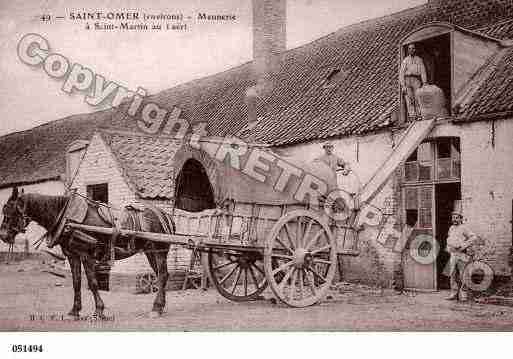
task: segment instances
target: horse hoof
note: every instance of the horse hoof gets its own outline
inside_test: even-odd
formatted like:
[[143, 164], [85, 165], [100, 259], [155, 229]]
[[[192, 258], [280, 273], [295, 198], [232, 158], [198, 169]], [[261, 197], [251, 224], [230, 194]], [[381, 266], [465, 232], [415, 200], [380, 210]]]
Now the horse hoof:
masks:
[[156, 319], [161, 317], [162, 316], [162, 312], [158, 311], [151, 311], [149, 315], [150, 318], [152, 319]]

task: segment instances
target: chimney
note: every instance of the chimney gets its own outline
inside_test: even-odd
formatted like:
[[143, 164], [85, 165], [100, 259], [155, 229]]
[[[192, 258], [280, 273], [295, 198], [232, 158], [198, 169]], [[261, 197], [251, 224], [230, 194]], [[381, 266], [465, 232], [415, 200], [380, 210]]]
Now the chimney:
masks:
[[248, 121], [252, 122], [256, 120], [256, 108], [258, 99], [264, 97], [272, 91], [273, 86], [272, 79], [272, 75], [279, 71], [280, 61], [280, 54], [286, 50], [286, 0], [252, 0], [253, 18], [253, 74], [257, 84], [246, 91], [246, 96], [245, 101], [248, 108]]
[[257, 79], [266, 78], [271, 74], [278, 71], [279, 56], [286, 48], [286, 0], [252, 0], [253, 12], [253, 46], [254, 68]]

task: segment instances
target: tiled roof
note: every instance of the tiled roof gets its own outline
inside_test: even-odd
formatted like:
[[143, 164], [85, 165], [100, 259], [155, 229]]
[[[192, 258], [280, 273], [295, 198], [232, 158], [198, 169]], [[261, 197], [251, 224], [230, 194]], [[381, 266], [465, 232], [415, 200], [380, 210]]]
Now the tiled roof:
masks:
[[[283, 55], [280, 72], [275, 77], [276, 85], [271, 95], [259, 103], [258, 114], [260, 119], [250, 134], [252, 140], [277, 145], [285, 145], [317, 139], [363, 133], [387, 127], [390, 123], [388, 113], [398, 105], [398, 81], [397, 70], [399, 41], [415, 28], [432, 22], [443, 21], [499, 38], [513, 38], [513, 4], [511, 0], [431, 0], [428, 4], [383, 17], [348, 26], [306, 45], [286, 51]], [[174, 105], [182, 109], [182, 117], [191, 122], [207, 122], [209, 135], [216, 136], [239, 133], [247, 124], [246, 107], [244, 103], [245, 90], [255, 84], [252, 72], [252, 63], [247, 63], [214, 75], [182, 84], [148, 97], [147, 101], [155, 102], [171, 110]], [[94, 128], [105, 123], [95, 113], [71, 117], [24, 132], [0, 137], [0, 185], [21, 181], [27, 178], [33, 181], [57, 176], [64, 173], [64, 148], [74, 140], [89, 136]], [[471, 115], [502, 108], [508, 105], [508, 85], [500, 91], [486, 84], [476, 95]], [[137, 130], [136, 122], [121, 111], [108, 113], [107, 126], [120, 126], [126, 129]], [[502, 85], [505, 75], [510, 81], [511, 61], [507, 55], [490, 80]], [[344, 74], [335, 86], [323, 86], [328, 75], [336, 68], [341, 68]], [[63, 135], [57, 139], [51, 134], [53, 128], [62, 128]], [[479, 100], [490, 101], [489, 105], [479, 107]], [[496, 105], [492, 96], [498, 96]]]
[[491, 114], [508, 113], [513, 117], [513, 47], [508, 50], [506, 54], [496, 66], [495, 70], [491, 74], [483, 83], [474, 96], [470, 105], [463, 111], [462, 120], [470, 120]]
[[513, 19], [507, 19], [507, 20], [496, 23], [489, 26], [478, 29], [478, 31], [492, 37], [503, 39], [513, 39]]
[[[284, 145], [317, 139], [363, 133], [390, 126], [390, 117], [382, 116], [398, 105], [398, 81], [397, 70], [399, 41], [408, 33], [422, 25], [433, 22], [448, 22], [473, 30], [480, 30], [490, 36], [507, 38], [512, 35], [513, 2], [509, 1], [468, 1], [445, 0], [437, 7], [428, 4], [391, 15], [349, 26], [306, 45], [288, 51], [283, 54], [280, 71], [275, 77], [275, 87], [271, 95], [261, 101], [258, 110], [259, 121], [250, 132], [252, 140], [277, 145]], [[155, 102], [169, 109], [176, 105], [183, 110], [182, 116], [192, 122], [207, 122], [209, 135], [220, 136], [239, 133], [247, 124], [244, 94], [247, 87], [255, 84], [251, 70], [251, 62], [218, 74], [183, 84], [149, 97], [148, 101]], [[323, 86], [332, 69], [342, 69], [344, 76], [335, 86]], [[123, 122], [134, 127], [134, 120], [125, 118]]]
[[87, 114], [75, 115], [36, 127], [30, 130], [8, 134], [0, 138], [0, 187], [16, 184], [29, 184], [51, 179], [56, 179], [65, 174], [65, 153], [67, 146], [78, 139], [88, 140], [94, 131], [95, 127], [106, 125], [111, 117], [110, 110]]
[[135, 133], [126, 133], [106, 131], [101, 131], [100, 134], [103, 140], [109, 147], [119, 165], [119, 168], [127, 181], [138, 195], [147, 199], [165, 199], [173, 197], [173, 189], [170, 184], [172, 178], [173, 158], [180, 145], [176, 140], [160, 137], [156, 137]]

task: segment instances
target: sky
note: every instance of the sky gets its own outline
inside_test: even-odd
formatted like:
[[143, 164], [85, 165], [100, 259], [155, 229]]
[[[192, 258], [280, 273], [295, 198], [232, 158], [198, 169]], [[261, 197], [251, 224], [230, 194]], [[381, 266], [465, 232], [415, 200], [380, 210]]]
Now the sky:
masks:
[[[95, 73], [132, 90], [142, 87], [152, 94], [184, 82], [219, 72], [252, 60], [251, 0], [61, 0], [11, 0], [0, 2], [0, 135], [23, 130], [74, 114], [92, 112], [101, 109], [84, 103], [84, 93], [67, 94], [61, 90], [63, 81], [49, 77], [41, 67], [32, 67], [21, 62], [17, 55], [17, 47], [21, 38], [28, 33], [40, 34], [49, 41], [51, 53], [58, 53], [66, 57], [72, 63], [78, 63], [89, 68]], [[328, 34], [346, 25], [388, 14], [423, 4], [427, 0], [361, 0], [357, 2], [348, 0], [287, 0], [287, 49], [294, 48]], [[70, 14], [85, 11], [119, 12], [134, 11], [152, 14], [168, 13], [179, 13], [192, 18], [185, 21], [188, 27], [186, 31], [85, 30], [85, 21], [70, 20]], [[199, 12], [210, 14], [235, 14], [236, 21], [206, 23], [195, 20]], [[40, 21], [43, 14], [66, 17], [48, 22]]]

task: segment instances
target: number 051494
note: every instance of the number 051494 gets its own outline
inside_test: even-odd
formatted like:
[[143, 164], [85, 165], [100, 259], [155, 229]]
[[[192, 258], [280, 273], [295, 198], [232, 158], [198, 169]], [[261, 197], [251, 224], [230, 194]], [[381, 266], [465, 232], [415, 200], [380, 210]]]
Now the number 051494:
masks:
[[24, 345], [19, 344], [15, 345], [12, 345], [12, 352], [43, 352], [43, 347], [44, 346], [35, 344], [36, 345]]

